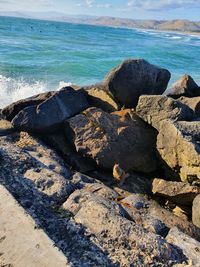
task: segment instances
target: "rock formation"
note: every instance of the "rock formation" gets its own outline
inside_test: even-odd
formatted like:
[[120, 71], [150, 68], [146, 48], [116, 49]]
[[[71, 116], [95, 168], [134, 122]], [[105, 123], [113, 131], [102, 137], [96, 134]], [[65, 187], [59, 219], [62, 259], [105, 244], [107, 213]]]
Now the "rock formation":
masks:
[[[55, 92], [49, 92], [15, 102], [2, 110], [0, 118], [0, 212], [0, 265], [7, 266], [65, 266], [109, 266], [117, 267], [134, 266], [199, 266], [200, 216], [200, 138], [199, 99], [194, 96], [192, 77], [183, 92], [179, 92], [175, 98], [161, 95], [165, 90], [171, 74], [166, 70], [152, 65], [144, 60], [128, 60], [112, 71], [102, 83], [85, 87], [67, 87]], [[124, 107], [136, 107], [136, 110], [130, 109]]]

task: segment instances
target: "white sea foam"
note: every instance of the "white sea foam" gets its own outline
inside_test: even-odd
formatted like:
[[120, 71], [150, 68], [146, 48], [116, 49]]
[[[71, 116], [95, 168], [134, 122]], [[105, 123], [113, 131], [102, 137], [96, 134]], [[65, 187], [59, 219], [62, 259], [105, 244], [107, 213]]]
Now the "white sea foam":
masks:
[[15, 78], [6, 77], [2, 75], [0, 75], [0, 108], [2, 108], [11, 103], [20, 99], [23, 99], [31, 96], [37, 94], [47, 91], [52, 90], [58, 90], [63, 87], [71, 85], [71, 83], [69, 83], [62, 81], [54, 88], [50, 89], [49, 84], [41, 81], [34, 81], [30, 83], [29, 83], [22, 78], [14, 79]]

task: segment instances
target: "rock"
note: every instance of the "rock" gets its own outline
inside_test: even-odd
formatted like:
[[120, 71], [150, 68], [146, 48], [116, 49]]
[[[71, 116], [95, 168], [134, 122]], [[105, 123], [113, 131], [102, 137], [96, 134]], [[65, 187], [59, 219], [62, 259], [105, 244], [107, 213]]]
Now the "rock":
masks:
[[182, 97], [177, 100], [184, 104], [188, 106], [188, 107], [192, 109], [197, 117], [200, 117], [200, 96], [196, 97], [191, 97], [193, 98], [183, 97]]
[[0, 203], [1, 216], [0, 219], [0, 244], [1, 258], [0, 260], [1, 266], [14, 266], [18, 267], [27, 266], [45, 266], [54, 267], [58, 266], [63, 267], [68, 265], [69, 263], [67, 259], [62, 252], [57, 249], [54, 244], [52, 240], [46, 235], [44, 231], [40, 229], [36, 229], [37, 227], [35, 222], [14, 199], [12, 195], [0, 184], [0, 196], [1, 194]]
[[170, 121], [164, 121], [161, 126], [157, 139], [157, 148], [160, 155], [172, 172], [170, 173], [176, 178], [181, 178], [182, 182], [187, 181], [192, 182], [192, 181], [200, 179], [200, 126], [200, 121], [188, 122], [178, 122], [174, 123]]
[[171, 75], [169, 71], [153, 65], [142, 59], [131, 59], [125, 61], [120, 65], [112, 70], [111, 71], [104, 80], [104, 84], [109, 92], [113, 95], [114, 99], [122, 106], [129, 107], [136, 107], [139, 97], [144, 94], [147, 95], [153, 95], [162, 94], [165, 90], [169, 81]]
[[105, 111], [110, 113], [111, 112], [117, 111], [119, 108], [117, 104], [109, 94], [109, 93], [104, 90], [102, 86], [102, 89], [99, 85], [99, 87], [95, 87], [85, 88], [82, 89], [86, 94], [88, 102], [89, 102], [90, 106], [99, 108]]
[[103, 250], [107, 251], [110, 259], [112, 259], [113, 263], [122, 266], [130, 266], [134, 262], [135, 266], [148, 266], [153, 265], [156, 261], [156, 265], [162, 264], [162, 266], [169, 266], [174, 263], [182, 262], [186, 259], [182, 255], [181, 251], [177, 250], [163, 239], [162, 237], [146, 231], [141, 227], [126, 218], [126, 214], [118, 204], [107, 200], [101, 197], [88, 194], [82, 190], [74, 193], [67, 201], [66, 208], [70, 210], [73, 214], [76, 222], [84, 226], [92, 234], [96, 236], [99, 240], [103, 240], [99, 245]]
[[38, 105], [45, 101], [46, 100], [50, 97], [56, 92], [54, 91], [49, 91], [51, 92], [47, 92], [36, 95], [33, 96], [25, 99], [20, 100], [11, 104], [4, 108], [3, 107], [2, 113], [6, 119], [10, 121], [22, 110], [27, 107], [32, 106]]
[[200, 228], [200, 195], [199, 195], [194, 199], [192, 209], [192, 218], [193, 224]]
[[174, 98], [178, 98], [182, 96], [191, 97], [193, 97], [200, 96], [200, 89], [193, 79], [192, 78], [192, 77], [188, 75], [184, 75], [177, 81], [173, 84], [171, 89], [168, 91], [167, 95], [172, 97]]
[[37, 106], [31, 106], [24, 109], [17, 114], [12, 121], [13, 126], [17, 129], [22, 131], [35, 132], [54, 132], [61, 126], [64, 121], [73, 116], [79, 113], [88, 107], [88, 103], [84, 95], [81, 91], [75, 91], [72, 87], [67, 87], [55, 93], [49, 98], [45, 101]]
[[178, 217], [168, 210], [162, 207], [155, 201], [151, 199], [146, 195], [142, 194], [136, 194], [131, 194], [128, 196], [119, 200], [119, 202], [129, 215], [135, 223], [141, 226], [147, 230], [154, 233], [158, 234], [164, 237], [166, 236], [169, 230], [175, 226], [179, 227], [184, 233], [200, 241], [200, 228], [196, 227], [186, 219]]
[[190, 120], [192, 120], [194, 116], [193, 111], [187, 106], [169, 97], [165, 96], [149, 96], [143, 95], [145, 96], [140, 96], [138, 104], [136, 108], [136, 113], [145, 121], [151, 125], [158, 130], [159, 130], [161, 124], [163, 120], [169, 119], [173, 121]]
[[125, 110], [109, 114], [97, 108], [89, 108], [81, 114], [74, 117], [68, 120], [70, 128], [71, 128], [74, 134], [74, 143], [77, 151], [86, 157], [93, 159], [98, 166], [112, 170], [114, 165], [117, 163], [126, 171], [134, 170], [147, 173], [157, 170], [157, 159], [155, 151], [155, 146], [156, 132], [143, 122], [135, 113], [130, 110]]
[[4, 136], [10, 134], [14, 132], [14, 129], [12, 125], [9, 121], [0, 119], [0, 136]]
[[40, 135], [40, 138], [51, 147], [55, 149], [56, 151], [62, 155], [62, 157], [68, 165], [69, 165], [75, 170], [82, 173], [86, 173], [95, 169], [95, 165], [88, 159], [84, 158], [83, 156], [76, 152], [74, 146], [70, 144], [65, 135], [63, 131], [56, 131], [58, 132]]
[[[30, 266], [38, 266], [38, 264], [32, 265], [32, 258], [29, 254], [35, 251], [32, 248], [32, 240], [39, 229], [47, 234], [52, 241], [52, 245], [58, 247], [63, 253], [68, 261], [67, 266], [96, 266], [115, 267], [110, 258], [108, 258], [106, 251], [99, 246], [99, 241], [95, 236], [88, 233], [82, 225], [76, 223], [69, 212], [63, 213], [60, 207], [60, 186], [55, 186], [45, 187], [42, 191], [45, 180], [52, 179], [54, 182], [61, 178], [61, 182], [66, 179], [67, 187], [67, 196], [73, 193], [76, 188], [81, 188], [93, 183], [98, 183], [95, 179], [77, 173], [69, 177], [67, 167], [62, 160], [57, 154], [35, 138], [29, 142], [27, 140], [17, 141], [19, 136], [18, 134], [0, 138], [0, 150], [1, 154], [0, 167], [0, 184], [3, 184], [16, 199], [19, 204], [29, 213], [34, 220], [35, 233], [33, 236], [31, 231], [27, 234], [25, 229], [24, 245], [25, 245], [23, 252], [20, 248], [17, 255], [23, 255], [23, 259], [27, 259], [27, 255], [23, 254], [30, 245], [31, 250], [27, 252], [29, 256], [27, 264], [21, 265], [14, 264], [15, 267]], [[8, 207], [4, 203], [5, 213], [1, 209], [0, 224], [2, 221], [8, 222], [7, 218], [14, 223], [16, 233], [12, 232], [9, 239], [12, 245], [11, 249], [15, 249], [15, 244], [12, 236], [22, 238], [24, 233], [17, 231], [18, 221], [14, 221], [19, 211], [14, 208], [14, 213], [12, 210], [12, 217], [8, 211]], [[40, 173], [34, 180], [34, 176], [25, 178], [24, 174], [30, 173], [33, 169], [37, 174], [37, 170], [44, 169], [41, 173], [42, 182], [39, 178]], [[40, 263], [40, 257], [43, 251], [42, 248], [37, 248], [38, 256], [33, 258]], [[51, 266], [47, 258], [44, 264], [39, 264], [39, 266]], [[44, 250], [43, 256], [48, 257], [48, 252]], [[14, 250], [4, 255], [12, 256]], [[5, 203], [8, 204], [7, 199], [1, 194]], [[4, 256], [0, 255], [0, 266]], [[0, 227], [0, 232], [4, 231], [5, 227]], [[25, 146], [26, 143], [32, 143], [32, 145]], [[50, 250], [55, 258], [54, 250]], [[30, 243], [25, 242], [27, 237]], [[26, 228], [25, 221], [22, 225]], [[54, 266], [57, 266], [53, 259]], [[104, 192], [100, 190], [95, 192]], [[44, 171], [48, 168], [48, 172]], [[47, 176], [51, 173], [51, 177]], [[4, 251], [1, 248], [0, 252]], [[56, 187], [58, 191], [56, 194]], [[19, 248], [21, 244], [18, 243]], [[60, 262], [58, 261], [58, 267]]]
[[182, 249], [183, 252], [188, 259], [188, 262], [191, 264], [188, 266], [200, 266], [200, 242], [199, 242], [180, 231], [177, 227], [175, 227], [171, 229], [166, 238], [166, 239], [169, 243], [173, 244], [178, 247]]
[[165, 181], [167, 180], [157, 179], [155, 178], [152, 183], [152, 193], [165, 198], [175, 203], [181, 204], [184, 205], [192, 205], [192, 203], [195, 197], [199, 194], [200, 194], [200, 187], [189, 185], [191, 184], [181, 182]]

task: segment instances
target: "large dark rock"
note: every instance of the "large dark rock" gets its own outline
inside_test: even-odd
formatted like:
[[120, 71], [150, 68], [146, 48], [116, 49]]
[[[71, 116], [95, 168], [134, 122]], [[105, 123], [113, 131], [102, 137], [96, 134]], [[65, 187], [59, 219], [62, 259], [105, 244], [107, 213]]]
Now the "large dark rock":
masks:
[[182, 96], [191, 97], [193, 97], [200, 96], [200, 89], [191, 76], [187, 75], [184, 75], [177, 81], [173, 84], [171, 89], [169, 90], [167, 95], [172, 97], [174, 98], [178, 98]]
[[148, 173], [156, 170], [157, 166], [156, 147], [155, 149], [156, 131], [152, 128], [151, 128], [144, 122], [131, 110], [125, 110], [109, 114], [97, 108], [89, 108], [81, 114], [74, 117], [68, 120], [70, 128], [71, 128], [74, 134], [74, 142], [77, 152], [79, 152], [83, 155], [92, 159], [100, 166], [112, 170], [114, 165], [118, 163], [124, 170], [129, 171], [133, 170]]
[[192, 218], [193, 224], [200, 228], [200, 194], [197, 196], [196, 197], [193, 202], [192, 213]]
[[157, 148], [161, 156], [164, 161], [173, 172], [175, 176], [183, 181], [191, 181], [200, 179], [200, 121], [188, 122], [178, 122], [164, 121], [161, 126], [159, 132], [157, 139]]
[[81, 91], [77, 91], [70, 87], [67, 87], [55, 93], [52, 96], [38, 106], [31, 106], [24, 109], [17, 114], [12, 121], [13, 126], [17, 129], [22, 131], [22, 130], [30, 132], [53, 132], [57, 130], [61, 126], [64, 121], [88, 108], [89, 105], [85, 96]]
[[104, 81], [104, 84], [109, 92], [113, 95], [114, 99], [122, 106], [131, 107], [136, 107], [139, 97], [144, 94], [153, 95], [162, 94], [165, 90], [169, 81], [171, 75], [169, 71], [153, 65], [142, 59], [131, 59], [125, 61], [120, 65], [112, 70], [107, 76]]
[[144, 95], [139, 98], [139, 100], [138, 104], [136, 108], [136, 113], [145, 121], [151, 125], [158, 130], [159, 130], [162, 121], [168, 119], [173, 121], [186, 120], [192, 120], [194, 116], [194, 113], [188, 106], [181, 103], [169, 97], [165, 96], [152, 96]]
[[11, 121], [20, 111], [27, 107], [32, 106], [38, 105], [40, 104], [46, 100], [50, 97], [56, 92], [54, 91], [49, 91], [51, 92], [47, 92], [32, 96], [28, 98], [20, 100], [11, 104], [6, 107], [1, 111], [3, 115], [6, 119]]

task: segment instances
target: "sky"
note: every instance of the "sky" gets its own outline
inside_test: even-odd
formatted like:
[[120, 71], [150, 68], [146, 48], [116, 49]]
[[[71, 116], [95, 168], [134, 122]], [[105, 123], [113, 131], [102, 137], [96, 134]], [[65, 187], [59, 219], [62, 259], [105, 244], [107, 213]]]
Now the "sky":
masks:
[[200, 0], [0, 0], [0, 10], [1, 14], [4, 12], [16, 11], [17, 12], [50, 12], [55, 13], [59, 12], [72, 15], [81, 14], [97, 16], [110, 16], [126, 18], [139, 19], [184, 19], [195, 20], [200, 21]]

